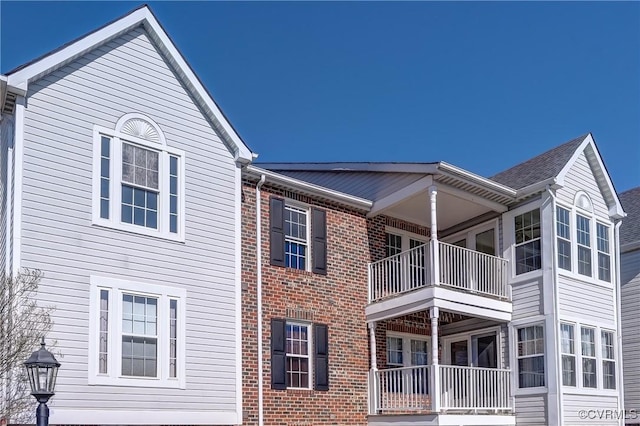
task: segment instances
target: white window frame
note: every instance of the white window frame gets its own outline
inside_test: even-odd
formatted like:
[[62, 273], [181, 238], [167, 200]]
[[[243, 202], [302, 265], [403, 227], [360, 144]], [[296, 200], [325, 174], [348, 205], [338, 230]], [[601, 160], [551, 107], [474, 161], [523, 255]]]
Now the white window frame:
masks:
[[[546, 389], [548, 381], [546, 363], [546, 353], [547, 349], [546, 344], [546, 331], [544, 323], [534, 323], [530, 324], [524, 324], [514, 327], [515, 346], [516, 372], [515, 382], [517, 390], [525, 390], [529, 391], [533, 389]], [[519, 380], [520, 375], [519, 360], [529, 358], [540, 357], [541, 355], [543, 359], [544, 373], [544, 385], [536, 386], [531, 386], [521, 387]], [[541, 327], [543, 335], [542, 337], [543, 347], [542, 353], [529, 354], [525, 355], [520, 355], [518, 350], [519, 340], [519, 330], [532, 327]]]
[[[557, 238], [556, 245], [556, 261], [559, 269], [567, 271], [573, 271], [573, 266], [572, 264], [574, 256], [573, 253], [572, 240], [571, 236], [572, 230], [572, 209], [569, 209], [561, 205], [556, 205], [555, 223], [556, 229], [555, 233]], [[560, 259], [559, 242], [561, 241], [568, 243], [569, 247], [569, 265], [568, 269], [560, 266]], [[568, 223], [560, 222], [559, 213], [558, 215], [560, 209], [566, 212], [568, 217]], [[568, 238], [564, 236], [561, 236], [558, 229], [561, 225], [568, 227]]]
[[[291, 320], [285, 320], [285, 376], [288, 382], [288, 359], [291, 357], [308, 359], [308, 387], [296, 387], [287, 385], [287, 389], [295, 389], [310, 390], [314, 388], [314, 350], [315, 350], [313, 338], [314, 338], [313, 331], [313, 323], [309, 323], [301, 321]], [[286, 332], [289, 325], [302, 326], [307, 328], [307, 356], [296, 354], [291, 354], [286, 351], [286, 341], [287, 339]]]
[[[88, 385], [133, 386], [163, 388], [185, 388], [186, 360], [185, 326], [186, 316], [186, 289], [133, 281], [112, 277], [90, 276], [91, 297], [90, 302], [88, 377]], [[157, 313], [157, 332], [158, 336], [157, 347], [157, 377], [122, 376], [122, 297], [123, 293], [158, 298]], [[107, 290], [109, 294], [108, 303], [108, 334], [107, 373], [100, 373], [99, 368], [100, 312], [100, 290]], [[170, 377], [169, 368], [169, 306], [170, 300], [177, 300], [177, 355], [176, 378]]]
[[[566, 322], [560, 322], [560, 341], [561, 363], [562, 368], [561, 372], [562, 376], [562, 385], [566, 387], [570, 387], [575, 388], [579, 384], [578, 377], [577, 355], [576, 352], [576, 325], [572, 323]], [[564, 365], [562, 361], [565, 357], [573, 359], [573, 364], [574, 384], [564, 384]], [[562, 327], [564, 326], [570, 327], [572, 331], [572, 336], [573, 338], [570, 342], [570, 347], [569, 351], [564, 351], [563, 341], [564, 337]]]
[[442, 360], [452, 365], [451, 343], [467, 340], [468, 360], [468, 366], [473, 367], [478, 367], [473, 363], [474, 351], [475, 351], [473, 343], [475, 339], [492, 335], [496, 336], [497, 369], [502, 369], [506, 361], [503, 359], [502, 334], [502, 329], [500, 326], [490, 327], [452, 335], [442, 336]]
[[494, 256], [500, 256], [499, 233], [499, 221], [496, 219], [469, 228], [465, 230], [448, 235], [440, 239], [449, 244], [453, 244], [458, 241], [465, 240], [465, 248], [472, 250], [477, 251], [476, 241], [477, 235], [484, 233], [493, 229], [494, 233], [494, 243], [495, 251]]
[[[185, 242], [185, 153], [181, 150], [168, 146], [158, 128], [159, 141], [155, 142], [124, 133], [119, 129], [128, 121], [138, 119], [155, 125], [152, 120], [139, 114], [127, 114], [120, 119], [114, 130], [96, 125], [93, 129], [93, 173], [92, 224], [138, 234], [181, 242]], [[159, 153], [159, 176], [157, 229], [150, 228], [121, 221], [122, 185], [122, 146], [124, 142]], [[101, 136], [110, 137], [109, 186], [109, 219], [101, 218], [100, 212], [101, 148]], [[170, 210], [169, 163], [171, 155], [178, 158], [178, 233], [169, 232]]]
[[[580, 361], [581, 375], [580, 379], [581, 387], [588, 389], [599, 389], [601, 386], [601, 380], [599, 380], [598, 353], [598, 328], [596, 327], [585, 325], [580, 325]], [[595, 386], [585, 386], [584, 373], [585, 375], [584, 366], [584, 360], [591, 360], [595, 367]], [[582, 331], [583, 329], [587, 330], [591, 330], [593, 333], [593, 356], [584, 354], [583, 346], [585, 342], [583, 340]], [[589, 344], [591, 342], [586, 342]]]
[[[586, 215], [581, 211], [575, 212], [576, 222], [575, 230], [576, 246], [576, 273], [581, 276], [588, 277], [594, 277], [593, 272], [593, 264], [594, 266], [593, 257], [593, 229], [591, 217]], [[580, 251], [581, 249], [589, 251], [589, 269], [588, 274], [580, 272]], [[588, 245], [580, 243], [578, 236], [581, 232], [584, 233], [588, 232]], [[586, 219], [587, 230], [581, 229], [579, 226], [579, 218]]]
[[[284, 213], [285, 215], [285, 228], [284, 232], [285, 244], [284, 250], [285, 254], [285, 264], [286, 268], [302, 271], [312, 271], [312, 253], [311, 228], [312, 224], [311, 221], [312, 217], [311, 212], [311, 207], [307, 205], [287, 199], [285, 201]], [[306, 241], [303, 243], [306, 245], [305, 262], [305, 268], [297, 268], [286, 265], [287, 260], [286, 241], [293, 242], [298, 244], [302, 244], [302, 239], [291, 237], [286, 234], [286, 214], [287, 209], [293, 209], [305, 213], [306, 217]]]
[[[529, 274], [541, 273], [543, 266], [542, 264], [544, 255], [543, 250], [543, 237], [542, 239], [544, 222], [541, 206], [537, 205], [535, 206], [527, 206], [514, 212], [509, 218], [510, 222], [509, 226], [513, 240], [512, 251], [513, 249], [512, 256], [513, 272], [514, 276], [520, 278], [528, 275]], [[539, 237], [530, 239], [524, 242], [517, 243], [516, 238], [517, 231], [515, 227], [515, 218], [530, 213], [537, 210], [539, 214], [539, 221], [540, 233]], [[540, 245], [540, 267], [529, 271], [518, 273], [517, 268], [517, 248], [525, 245], [534, 243], [535, 241], [539, 241]]]
[[[611, 287], [615, 276], [613, 259], [615, 246], [614, 248], [612, 244], [612, 223], [604, 218], [596, 217], [592, 206], [592, 202], [588, 195], [584, 191], [580, 191], [576, 194], [573, 206], [560, 203], [556, 203], [556, 213], [558, 207], [569, 211], [570, 217], [571, 270], [560, 268], [557, 257], [558, 248], [557, 239], [555, 245], [556, 257], [555, 261], [558, 266], [558, 273], [601, 286]], [[589, 243], [591, 266], [591, 275], [585, 275], [578, 272], [578, 247], [588, 247], [577, 243], [577, 217], [578, 215], [588, 219], [590, 236]], [[601, 280], [599, 274], [599, 256], [600, 252], [609, 256], [609, 266], [610, 280]], [[598, 250], [598, 225], [603, 226], [607, 229], [607, 235], [609, 247], [609, 252], [605, 253]], [[555, 229], [555, 234], [558, 240], [560, 237]], [[556, 227], [557, 225], [557, 212], [556, 214]]]
[[[595, 266], [596, 271], [594, 275], [596, 279], [605, 282], [610, 283], [612, 282], [613, 274], [612, 249], [613, 249], [611, 237], [611, 226], [596, 219], [595, 224], [595, 246], [594, 248], [596, 253], [595, 254], [596, 259]], [[608, 264], [609, 279], [605, 280], [600, 278], [600, 254], [607, 256], [609, 261]], [[603, 227], [606, 229], [606, 233], [608, 250], [607, 252], [601, 251], [599, 248], [599, 227]]]
[[[607, 391], [616, 391], [619, 385], [617, 378], [617, 362], [616, 357], [617, 353], [616, 348], [616, 341], [615, 337], [616, 335], [615, 331], [607, 329], [600, 329], [600, 347], [601, 361], [600, 361], [602, 373], [601, 378], [602, 376], [602, 388]], [[614, 366], [614, 373], [613, 377], [614, 383], [614, 388], [605, 388], [604, 371], [604, 364], [607, 362], [611, 362]], [[613, 358], [609, 358], [605, 357], [605, 342], [603, 336], [606, 333], [611, 334], [611, 338], [612, 342], [611, 348], [613, 352]]]
[[430, 365], [432, 361], [431, 356], [431, 336], [416, 334], [391, 331], [387, 331], [385, 341], [385, 346], [386, 350], [385, 355], [385, 361], [387, 365], [389, 365], [387, 339], [390, 338], [402, 339], [402, 349], [403, 365], [391, 364], [395, 367], [404, 367], [417, 366], [412, 363], [412, 357], [411, 342], [412, 340], [425, 342], [427, 347], [427, 365]]

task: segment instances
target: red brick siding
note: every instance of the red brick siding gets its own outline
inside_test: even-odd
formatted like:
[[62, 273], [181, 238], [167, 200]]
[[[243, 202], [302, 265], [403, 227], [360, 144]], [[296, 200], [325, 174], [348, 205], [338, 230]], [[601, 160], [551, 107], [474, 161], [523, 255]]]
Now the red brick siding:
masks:
[[[384, 252], [384, 235], [369, 238], [371, 232], [380, 233], [379, 219], [368, 221], [363, 213], [308, 199], [300, 200], [325, 209], [327, 214], [328, 270], [327, 276], [269, 265], [269, 197], [273, 195], [284, 196], [284, 192], [264, 186], [262, 190], [262, 231], [263, 345], [264, 425], [367, 425], [367, 374], [369, 366], [368, 338], [364, 312], [367, 301], [367, 262]], [[297, 315], [295, 311], [310, 318], [311, 322], [327, 324], [329, 332], [329, 391], [272, 390], [270, 368], [270, 318], [285, 318]], [[243, 336], [243, 394], [244, 424], [253, 425], [258, 423], [256, 268], [256, 221], [255, 184], [245, 182], [243, 186], [242, 222], [243, 226], [243, 285], [246, 289], [242, 294]]]

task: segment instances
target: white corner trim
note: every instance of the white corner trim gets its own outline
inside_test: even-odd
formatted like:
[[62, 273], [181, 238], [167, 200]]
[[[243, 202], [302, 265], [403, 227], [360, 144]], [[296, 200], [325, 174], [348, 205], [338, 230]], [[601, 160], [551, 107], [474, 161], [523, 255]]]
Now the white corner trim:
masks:
[[12, 247], [12, 274], [16, 275], [19, 273], [21, 266], [22, 206], [23, 184], [24, 134], [25, 99], [22, 95], [16, 99], [15, 112], [14, 135], [14, 159], [13, 172], [14, 176], [13, 185], [13, 222]]

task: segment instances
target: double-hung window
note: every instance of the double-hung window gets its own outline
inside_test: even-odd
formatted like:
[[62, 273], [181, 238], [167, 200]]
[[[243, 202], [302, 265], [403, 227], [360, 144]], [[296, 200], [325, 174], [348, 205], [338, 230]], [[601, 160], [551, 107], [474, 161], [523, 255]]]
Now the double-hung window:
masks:
[[306, 270], [307, 268], [309, 249], [308, 219], [309, 213], [308, 209], [301, 208], [286, 204], [285, 207], [285, 266], [290, 268], [297, 269]]
[[321, 274], [327, 274], [327, 240], [326, 211], [315, 207], [311, 207], [277, 197], [270, 197], [270, 261], [271, 265], [284, 267]]
[[544, 351], [544, 335], [543, 326], [539, 325], [517, 328], [517, 338], [518, 342], [517, 351], [518, 373], [519, 388], [539, 387], [545, 386]]
[[581, 327], [581, 344], [582, 366], [582, 383], [584, 388], [597, 388], [597, 376], [596, 357], [595, 334], [595, 329], [588, 327]]
[[272, 379], [271, 383], [273, 389], [310, 389], [325, 391], [329, 389], [329, 376], [328, 329], [327, 325], [309, 323], [293, 320], [274, 318], [271, 321], [271, 373]]
[[127, 114], [119, 120], [114, 130], [96, 126], [94, 130], [94, 199], [93, 220], [95, 224], [147, 235], [182, 241], [184, 237], [184, 201], [184, 153], [167, 145], [163, 135], [158, 126], [148, 118], [133, 114]]
[[160, 387], [184, 387], [185, 379], [185, 303], [186, 293], [183, 289], [102, 277], [91, 277], [92, 303], [90, 327], [89, 384]]
[[603, 389], [616, 389], [616, 369], [614, 337], [614, 332], [602, 330], [601, 333], [602, 360], [603, 378]]
[[514, 217], [515, 232], [515, 244], [516, 275], [540, 269], [541, 267], [541, 251], [540, 210], [536, 209]]
[[576, 365], [575, 344], [574, 325], [563, 323], [561, 325], [561, 343], [562, 365], [562, 381], [564, 386], [576, 386]]
[[578, 273], [583, 275], [590, 276], [592, 275], [591, 262], [591, 244], [590, 219], [577, 213], [576, 218], [577, 248]]
[[556, 210], [557, 218], [557, 255], [558, 267], [567, 270], [571, 270], [571, 244], [570, 221], [570, 213], [568, 210], [558, 206]]
[[609, 233], [609, 227], [600, 223], [597, 223], [597, 241], [598, 263], [598, 277], [600, 280], [610, 282], [611, 280], [611, 267], [610, 256]]

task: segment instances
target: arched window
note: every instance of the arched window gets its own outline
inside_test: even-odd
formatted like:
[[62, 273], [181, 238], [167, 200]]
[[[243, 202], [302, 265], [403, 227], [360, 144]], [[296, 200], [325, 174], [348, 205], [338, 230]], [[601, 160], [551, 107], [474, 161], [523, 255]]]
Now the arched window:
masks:
[[[610, 226], [601, 221], [597, 220], [591, 199], [585, 191], [580, 191], [575, 195], [573, 206], [567, 207], [558, 205], [556, 208], [557, 262], [559, 268], [568, 271], [573, 271], [582, 276], [594, 277], [602, 281], [611, 282], [611, 267]], [[594, 265], [598, 266], [594, 274]]]
[[159, 126], [151, 119], [141, 114], [131, 113], [120, 117], [113, 130], [96, 126], [94, 130], [94, 196], [93, 223], [133, 232], [179, 240], [184, 240], [184, 152], [167, 146], [165, 137]]

